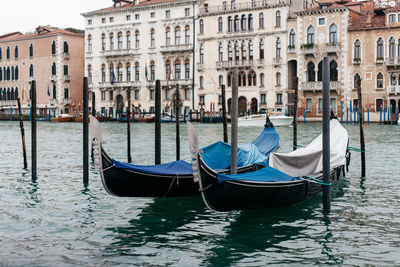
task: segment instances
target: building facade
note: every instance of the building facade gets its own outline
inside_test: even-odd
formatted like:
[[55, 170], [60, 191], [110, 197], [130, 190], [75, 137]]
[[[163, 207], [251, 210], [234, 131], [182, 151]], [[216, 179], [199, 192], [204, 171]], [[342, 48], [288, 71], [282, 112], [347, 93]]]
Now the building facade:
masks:
[[84, 65], [84, 38], [82, 33], [74, 31], [64, 30], [48, 26], [39, 26], [34, 33], [28, 34], [23, 34], [19, 32], [12, 33], [0, 36], [0, 108], [2, 113], [9, 113], [11, 108], [17, 108], [17, 98], [21, 99], [23, 113], [29, 114], [30, 104], [30, 89], [32, 80], [36, 80], [38, 114], [43, 116], [48, 115], [56, 115], [64, 113], [71, 114], [79, 112], [80, 103], [82, 102], [82, 85]]
[[194, 78], [196, 74], [193, 70], [194, 62], [193, 56], [195, 31], [193, 22], [196, 15], [198, 7], [195, 0], [176, 1], [170, 0], [150, 0], [148, 1], [135, 1], [128, 3], [116, 1], [112, 7], [83, 14], [86, 21], [85, 33], [86, 45], [85, 51], [86, 71], [89, 82], [90, 97], [95, 100], [94, 110], [104, 115], [115, 117], [118, 112], [126, 110], [129, 93], [132, 106], [137, 112], [154, 112], [155, 104], [155, 80], [161, 80], [162, 90], [162, 109], [168, 112], [173, 105], [173, 97], [177, 88], [180, 95], [182, 109], [187, 111], [193, 108], [194, 100]]

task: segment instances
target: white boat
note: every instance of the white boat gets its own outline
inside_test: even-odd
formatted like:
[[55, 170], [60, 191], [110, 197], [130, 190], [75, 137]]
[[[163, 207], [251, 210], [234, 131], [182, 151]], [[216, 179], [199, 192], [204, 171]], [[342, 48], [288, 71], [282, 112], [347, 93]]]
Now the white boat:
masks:
[[[258, 127], [264, 127], [264, 126], [266, 122], [266, 114], [260, 114], [256, 115], [251, 115], [243, 117], [238, 118], [238, 126], [243, 127], [249, 126]], [[272, 114], [268, 116], [270, 120], [276, 128], [276, 126], [288, 126], [292, 124], [293, 120], [294, 119], [283, 114]]]

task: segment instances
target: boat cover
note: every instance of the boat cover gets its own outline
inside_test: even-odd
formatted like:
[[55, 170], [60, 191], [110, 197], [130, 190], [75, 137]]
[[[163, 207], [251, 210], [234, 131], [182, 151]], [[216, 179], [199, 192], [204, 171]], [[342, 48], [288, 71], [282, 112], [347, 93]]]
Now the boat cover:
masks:
[[[323, 143], [322, 134], [307, 146], [286, 154], [280, 153], [271, 153], [269, 161], [269, 166], [286, 173], [294, 177], [296, 177], [318, 173], [322, 172], [323, 168], [322, 157], [322, 149]], [[330, 167], [334, 168], [345, 164], [346, 160], [346, 155], [348, 143], [348, 134], [346, 129], [344, 129], [337, 119], [332, 119], [330, 122]]]
[[120, 168], [134, 171], [139, 172], [151, 174], [172, 175], [186, 175], [191, 174], [193, 173], [192, 166], [191, 164], [181, 160], [182, 161], [177, 161], [166, 164], [156, 165], [142, 166], [144, 165], [136, 165], [124, 163], [117, 161], [113, 159], [113, 164], [116, 168]]
[[220, 183], [226, 181], [236, 181], [241, 180], [246, 181], [269, 182], [280, 182], [295, 181], [300, 179], [288, 175], [280, 171], [270, 167], [267, 167], [256, 171], [233, 175], [227, 174], [218, 174], [218, 180]]
[[[268, 162], [269, 154], [274, 151], [279, 147], [279, 135], [273, 127], [266, 127], [257, 139], [251, 143], [238, 146], [237, 159], [237, 167], [242, 167], [257, 164], [268, 166]], [[221, 170], [230, 168], [230, 157], [231, 145], [220, 141], [206, 147], [202, 149], [201, 156], [205, 163], [213, 170]]]

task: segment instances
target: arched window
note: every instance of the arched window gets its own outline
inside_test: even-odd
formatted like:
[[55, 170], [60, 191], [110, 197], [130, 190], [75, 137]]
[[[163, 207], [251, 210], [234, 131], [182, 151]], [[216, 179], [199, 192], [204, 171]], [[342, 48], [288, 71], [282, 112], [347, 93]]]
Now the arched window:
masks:
[[384, 81], [384, 77], [382, 73], [380, 71], [377, 75], [377, 81], [376, 79], [377, 83], [377, 88], [382, 89], [383, 87]]
[[248, 74], [248, 86], [252, 86], [252, 74], [250, 71]]
[[393, 87], [394, 86], [397, 84], [397, 78], [395, 73], [391, 73], [390, 83]]
[[191, 26], [187, 25], [185, 27], [185, 44], [190, 44], [190, 27]]
[[360, 40], [357, 39], [354, 44], [354, 60], [360, 61], [361, 59], [361, 44]]
[[204, 23], [203, 19], [200, 19], [199, 24], [199, 30], [200, 34], [204, 34]]
[[109, 71], [110, 79], [109, 79], [112, 85], [114, 83], [116, 79], [115, 76], [114, 69], [114, 65], [111, 63], [109, 66]]
[[332, 44], [336, 43], [338, 41], [337, 38], [337, 26], [336, 24], [332, 24], [329, 29], [329, 43]]
[[322, 81], [323, 73], [323, 61], [320, 61], [318, 65], [317, 80], [317, 81], [321, 82]]
[[281, 58], [281, 42], [279, 37], [277, 37], [276, 42], [276, 58], [279, 59]]
[[7, 67], [7, 80], [10, 81], [11, 79], [11, 72], [10, 67]]
[[63, 46], [63, 52], [65, 53], [69, 53], [69, 46], [67, 41], [64, 41]]
[[239, 26], [240, 22], [239, 15], [236, 15], [234, 19], [234, 30], [235, 32], [239, 32], [240, 28], [240, 24]]
[[56, 64], [57, 63], [53, 62], [52, 67], [52, 75], [56, 75]]
[[254, 58], [254, 51], [253, 44], [252, 40], [250, 40], [248, 46], [249, 44], [249, 60], [253, 60]]
[[264, 49], [265, 51], [264, 46], [264, 41], [265, 40], [261, 39], [259, 45], [259, 57], [260, 59], [264, 59]]
[[222, 42], [219, 43], [218, 54], [218, 61], [221, 62], [223, 61], [223, 46]]
[[240, 59], [240, 46], [239, 41], [236, 41], [235, 44], [235, 61], [239, 61]]
[[87, 70], [88, 79], [88, 83], [92, 83], [92, 66], [90, 65], [88, 65]]
[[233, 46], [231, 41], [229, 41], [228, 46], [228, 61], [232, 61], [233, 59]]
[[315, 42], [315, 28], [313, 26], [309, 26], [307, 30], [307, 44], [314, 44]]
[[10, 47], [7, 47], [6, 50], [6, 58], [9, 59], [10, 59]]
[[382, 38], [379, 38], [377, 42], [377, 60], [383, 60], [384, 56], [384, 46], [383, 48], [384, 42]]
[[57, 97], [57, 91], [56, 86], [57, 85], [53, 84], [53, 91], [52, 89], [53, 93], [52, 91], [53, 95], [53, 99], [56, 99]]
[[276, 74], [276, 86], [281, 86], [281, 74], [282, 73], [278, 72]]
[[263, 29], [264, 27], [264, 15], [265, 14], [261, 13], [259, 15], [259, 28]]
[[245, 41], [242, 41], [241, 48], [242, 60], [247, 60], [247, 46]]
[[122, 49], [123, 41], [123, 37], [122, 32], [118, 32], [117, 35], [117, 44], [118, 50], [121, 50]]
[[252, 31], [253, 30], [254, 30], [253, 20], [253, 16], [254, 15], [250, 14], [248, 16], [248, 30]]
[[56, 44], [54, 40], [53, 39], [51, 49], [52, 55], [55, 55], [56, 53]]
[[355, 88], [357, 88], [357, 84], [358, 82], [361, 78], [359, 74], [357, 73], [356, 73], [353, 78], [353, 88], [357, 89]]
[[102, 51], [105, 51], [106, 49], [106, 35], [103, 33], [101, 37], [102, 49]]
[[232, 74], [230, 73], [228, 73], [227, 78], [227, 86], [230, 87], [232, 86]]
[[307, 82], [314, 82], [315, 80], [315, 64], [313, 62], [309, 62], [307, 66]]
[[199, 50], [200, 55], [199, 59], [200, 63], [204, 63], [204, 47], [202, 43], [200, 46], [200, 52]]
[[150, 75], [151, 73], [150, 78], [150, 80], [153, 81], [155, 80], [155, 62], [153, 61], [151, 61], [150, 66]]
[[393, 59], [395, 56], [395, 40], [392, 36], [389, 40], [389, 58]]
[[14, 80], [14, 74], [15, 76], [14, 70], [14, 66], [12, 66], [11, 69], [11, 80]]
[[3, 72], [1, 67], [0, 69], [0, 81], [4, 80], [3, 79]]
[[17, 44], [15, 47], [14, 53], [15, 51], [14, 55], [16, 60], [17, 58], [18, 60], [19, 54], [19, 52]]
[[278, 10], [276, 13], [276, 27], [280, 27], [281, 25], [281, 12]]
[[246, 73], [244, 72], [243, 71], [242, 75], [239, 75], [238, 80], [239, 83], [241, 79], [242, 81], [242, 86], [244, 86], [245, 88], [246, 84]]
[[33, 44], [30, 44], [29, 51], [29, 56], [32, 57], [34, 56], [34, 50], [33, 52], [34, 47], [33, 49]]
[[33, 77], [34, 75], [34, 68], [32, 64], [31, 64], [29, 68], [29, 77]]
[[220, 17], [218, 19], [218, 32], [222, 32], [223, 30], [223, 19], [224, 18]]
[[14, 88], [11, 88], [10, 100], [14, 100]]
[[239, 72], [238, 75], [238, 85], [239, 87], [242, 86], [242, 75], [244, 74], [244, 77], [246, 77], [244, 73], [244, 72]]
[[200, 88], [204, 89], [204, 77], [202, 76], [201, 75], [199, 79], [200, 83]]
[[18, 87], [15, 88], [14, 100], [17, 100], [19, 96]]
[[166, 46], [169, 46], [171, 42], [171, 36], [170, 27], [167, 27], [166, 30]]
[[120, 62], [117, 66], [117, 80], [118, 82], [122, 82], [123, 78], [123, 66]]
[[176, 60], [174, 64], [175, 72], [175, 79], [177, 80], [181, 79], [181, 62], [178, 60]]
[[246, 15], [243, 14], [241, 17], [241, 29], [242, 31], [246, 31], [247, 29], [247, 20]]
[[110, 50], [114, 50], [114, 34], [112, 33], [110, 33], [109, 38], [110, 47], [109, 48]]
[[150, 36], [151, 42], [150, 47], [155, 47], [155, 30], [153, 29], [152, 28], [150, 32]]
[[127, 31], [126, 34], [126, 47], [127, 49], [131, 49], [131, 35], [130, 31]]
[[179, 26], [178, 26], [176, 27], [175, 28], [175, 45], [180, 45], [181, 43], [181, 30]]
[[0, 60], [2, 60], [2, 48], [0, 46]]
[[139, 81], [140, 75], [140, 67], [138, 62], [136, 62], [135, 65], [135, 81]]
[[88, 41], [87, 39], [88, 45], [88, 52], [92, 52], [92, 36], [90, 35], [88, 35]]
[[140, 34], [139, 30], [136, 30], [135, 33], [135, 47], [136, 49], [140, 48]]
[[228, 19], [228, 32], [232, 32], [233, 30], [233, 20], [231, 16], [229, 16]]
[[101, 79], [103, 83], [106, 82], [106, 65], [104, 64], [102, 64], [101, 69]]
[[330, 81], [338, 81], [338, 65], [336, 61], [334, 60], [333, 59], [330, 63]]
[[190, 77], [190, 61], [191, 60], [187, 59], [185, 61], [185, 79], [189, 79]]
[[296, 41], [296, 37], [295, 30], [293, 29], [291, 29], [289, 37], [289, 46], [290, 48], [294, 48], [295, 46]]

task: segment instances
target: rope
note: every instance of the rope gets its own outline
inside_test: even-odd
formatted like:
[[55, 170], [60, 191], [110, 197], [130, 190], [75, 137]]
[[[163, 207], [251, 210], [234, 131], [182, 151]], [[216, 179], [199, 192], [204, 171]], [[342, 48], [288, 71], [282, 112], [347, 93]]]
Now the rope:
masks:
[[214, 185], [213, 183], [211, 184], [204, 189], [198, 191], [200, 192], [204, 192], [210, 188], [210, 187]]
[[358, 148], [352, 147], [348, 147], [347, 150], [349, 150], [357, 152], [367, 152], [364, 150], [362, 150]]
[[292, 146], [295, 148], [302, 148], [304, 146], [299, 145], [295, 146], [295, 145]]
[[329, 186], [333, 185], [330, 183], [326, 183], [322, 182], [319, 180], [313, 177], [309, 176], [306, 176], [306, 175], [300, 178], [308, 178], [304, 180], [310, 179], [313, 180], [309, 182], [311, 182], [318, 183], [316, 184]]
[[174, 178], [171, 183], [167, 191], [164, 195], [163, 197], [166, 197], [170, 191], [170, 189], [171, 189], [174, 182], [176, 178], [179, 178], [177, 174], [175, 177], [174, 175]]

